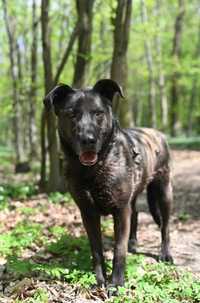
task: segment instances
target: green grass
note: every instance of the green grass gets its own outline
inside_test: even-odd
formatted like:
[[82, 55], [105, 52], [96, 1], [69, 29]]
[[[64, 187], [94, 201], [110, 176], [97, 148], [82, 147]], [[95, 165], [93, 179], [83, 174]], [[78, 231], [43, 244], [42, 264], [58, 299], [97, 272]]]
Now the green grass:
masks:
[[[31, 243], [38, 243], [42, 236], [42, 225], [19, 225], [10, 233], [5, 234], [3, 240], [7, 239], [7, 247], [5, 250], [5, 245], [0, 244], [0, 252], [8, 257], [7, 271], [16, 276], [17, 280], [26, 277], [38, 277], [39, 279], [60, 280], [84, 288], [88, 288], [95, 284], [95, 277], [91, 269], [90, 249], [86, 237], [73, 238], [62, 229], [51, 228], [50, 230], [55, 238], [49, 242], [47, 238], [39, 245], [45, 247], [45, 253], [52, 253], [52, 258], [48, 261], [38, 262], [33, 259], [24, 259], [20, 257], [20, 252], [27, 247], [31, 247]], [[185, 271], [178, 270], [175, 266], [171, 266], [161, 263], [147, 264], [143, 255], [134, 255], [127, 258], [126, 282], [124, 287], [119, 288], [119, 295], [108, 300], [106, 302], [121, 303], [119, 302], [134, 303], [148, 303], [161, 302], [165, 303], [192, 302], [200, 302], [200, 281], [195, 280], [191, 274]], [[109, 272], [111, 268], [111, 261], [107, 265]], [[31, 302], [38, 302], [34, 295]], [[40, 296], [41, 303], [45, 302], [45, 297], [43, 301]], [[12, 251], [15, 255], [11, 255]]]
[[200, 150], [200, 137], [176, 137], [174, 138], [169, 138], [168, 140], [169, 144], [172, 149], [181, 149], [196, 150]]
[[56, 204], [57, 203], [65, 202], [68, 203], [72, 202], [72, 198], [69, 192], [62, 194], [64, 193], [57, 192], [53, 192], [49, 194], [48, 199], [51, 202]]
[[0, 237], [0, 254], [1, 256], [5, 256], [18, 255], [24, 249], [29, 246], [33, 243], [37, 243], [37, 241], [41, 241], [42, 229], [42, 225], [35, 223], [28, 223], [27, 220], [16, 225], [14, 229], [6, 233], [1, 234]]
[[31, 298], [27, 298], [22, 300], [18, 299], [16, 299], [14, 303], [23, 303], [21, 302], [26, 303], [48, 303], [49, 301], [48, 294], [46, 290], [42, 288], [40, 288], [36, 289], [36, 290]]
[[37, 186], [33, 185], [25, 184], [15, 185], [17, 184], [3, 184], [5, 185], [0, 185], [0, 209], [4, 208], [4, 206], [6, 206], [8, 201], [11, 199], [20, 199], [20, 200], [29, 198], [34, 195], [38, 192]]
[[150, 264], [146, 264], [144, 257], [135, 255], [128, 258], [127, 271], [127, 281], [124, 287], [120, 289], [120, 295], [116, 298], [111, 299], [109, 302], [113, 302], [118, 303], [118, 302], [135, 303], [149, 303], [160, 302], [164, 303], [193, 302], [200, 302], [200, 281], [195, 280], [190, 273], [178, 270], [175, 266], [170, 266], [162, 263]]
[[[95, 283], [95, 277], [91, 270], [90, 251], [88, 243], [86, 237], [73, 238], [66, 234], [61, 236], [58, 240], [55, 239], [51, 242], [47, 244], [48, 240], [44, 238], [44, 242], [46, 241], [45, 253], [52, 253], [52, 258], [48, 261], [37, 262], [32, 259], [24, 259], [20, 258], [19, 254], [14, 256], [9, 256], [8, 261], [7, 268], [8, 272], [13, 273], [16, 277], [21, 278], [34, 276], [51, 279], [56, 279], [69, 282], [67, 283], [76, 283], [84, 287], [88, 287]], [[24, 248], [30, 245], [29, 241], [22, 244]], [[40, 256], [40, 252], [35, 256], [37, 261], [37, 255]], [[16, 249], [16, 244], [12, 247]], [[5, 250], [2, 251], [5, 253]], [[37, 241], [37, 237], [35, 240]]]
[[[190, 273], [177, 270], [177, 268], [173, 266], [169, 266], [162, 263], [152, 264], [147, 264], [144, 257], [140, 256], [129, 256], [127, 264], [126, 279], [125, 287], [120, 287], [118, 296], [112, 298], [106, 301], [108, 302], [119, 303], [123, 302], [130, 303], [148, 303], [161, 302], [165, 303], [192, 302], [200, 302], [200, 281], [195, 280]], [[95, 282], [95, 277], [93, 273], [84, 269], [81, 265], [77, 266], [77, 269], [66, 265], [64, 262], [60, 263], [53, 262], [49, 264], [37, 264], [31, 261], [15, 259], [10, 259], [8, 267], [8, 271], [20, 274], [21, 278], [25, 276], [30, 276], [47, 277], [53, 280], [55, 279], [67, 282], [85, 288], [91, 287]]]

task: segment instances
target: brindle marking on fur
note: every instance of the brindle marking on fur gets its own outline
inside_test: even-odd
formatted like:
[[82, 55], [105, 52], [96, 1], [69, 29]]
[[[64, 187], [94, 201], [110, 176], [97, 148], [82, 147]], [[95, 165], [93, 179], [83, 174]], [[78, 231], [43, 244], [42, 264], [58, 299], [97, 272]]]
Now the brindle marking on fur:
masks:
[[161, 260], [166, 261], [172, 261], [169, 246], [169, 223], [170, 207], [172, 200], [172, 192], [169, 161], [169, 150], [163, 135], [156, 130], [144, 128], [121, 129], [112, 112], [112, 99], [115, 93], [123, 94], [117, 83], [111, 80], [105, 79], [97, 82], [93, 88], [77, 90], [62, 84], [52, 90], [44, 100], [47, 107], [53, 106], [58, 119], [58, 129], [61, 143], [67, 162], [66, 173], [69, 189], [80, 210], [83, 222], [89, 238], [93, 259], [94, 268], [98, 285], [106, 284], [106, 275], [101, 238], [100, 215], [113, 214], [115, 241], [112, 276], [111, 283], [116, 286], [124, 284], [124, 272], [127, 247], [134, 252], [137, 241], [137, 214], [135, 206], [137, 196], [147, 186], [147, 198], [151, 214], [161, 229]]

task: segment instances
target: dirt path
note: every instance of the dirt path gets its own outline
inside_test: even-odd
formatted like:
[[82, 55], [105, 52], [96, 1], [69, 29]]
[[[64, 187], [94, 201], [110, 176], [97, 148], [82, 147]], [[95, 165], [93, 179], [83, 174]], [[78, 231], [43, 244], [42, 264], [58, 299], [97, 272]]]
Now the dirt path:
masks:
[[174, 252], [175, 260], [178, 265], [187, 266], [193, 271], [200, 274], [200, 152], [194, 151], [174, 151], [172, 155], [173, 159], [174, 188], [175, 196], [174, 210], [175, 214], [184, 215], [184, 213], [189, 216], [189, 220], [184, 223], [175, 223], [174, 228], [172, 226], [172, 231], [171, 235], [172, 239], [172, 248]]
[[[171, 244], [173, 257], [176, 265], [188, 268], [200, 277], [200, 152], [192, 151], [173, 151], [172, 154], [173, 179], [174, 187], [174, 202], [172, 220], [170, 229], [171, 231]], [[159, 242], [160, 234], [152, 219], [149, 214], [141, 211], [139, 221], [140, 223], [138, 235], [139, 243], [139, 251], [146, 253], [150, 253], [157, 254], [159, 250]], [[147, 209], [143, 205], [142, 210]], [[144, 204], [143, 198], [141, 203]]]
[[177, 212], [184, 212], [188, 214], [193, 218], [200, 219], [200, 152], [194, 151], [174, 151], [172, 154], [172, 161], [174, 184], [174, 189], [175, 197], [174, 210]]

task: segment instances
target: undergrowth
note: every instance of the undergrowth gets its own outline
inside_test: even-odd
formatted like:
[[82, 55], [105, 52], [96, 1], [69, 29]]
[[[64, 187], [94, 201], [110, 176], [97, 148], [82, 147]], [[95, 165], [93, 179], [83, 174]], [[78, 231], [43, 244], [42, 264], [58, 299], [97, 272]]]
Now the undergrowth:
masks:
[[[19, 215], [23, 216], [23, 220], [18, 223], [9, 230], [0, 235], [0, 257], [6, 259], [6, 273], [11, 281], [35, 278], [42, 281], [62, 281], [71, 285], [76, 285], [80, 288], [86, 288], [90, 289], [95, 283], [95, 276], [91, 269], [91, 258], [89, 244], [86, 236], [82, 235], [76, 237], [72, 237], [65, 226], [61, 225], [48, 226], [45, 222], [40, 223], [34, 222], [34, 216], [30, 216], [38, 210], [23, 205], [16, 210]], [[188, 303], [192, 302], [196, 303], [200, 302], [200, 281], [194, 278], [189, 272], [178, 269], [174, 266], [170, 266], [163, 263], [157, 263], [149, 264], [143, 255], [129, 255], [127, 259], [126, 279], [125, 287], [119, 287], [118, 296], [110, 298], [105, 302], [116, 303], [179, 303], [177, 302]], [[33, 186], [24, 185], [20, 187], [2, 186], [0, 188], [1, 202], [9, 200], [12, 205], [12, 199], [26, 199], [36, 194], [36, 190]], [[12, 302], [17, 303], [25, 302], [30, 303], [48, 303], [48, 291], [44, 289], [38, 289], [32, 293], [31, 297], [24, 299], [18, 297]], [[63, 207], [68, 207], [68, 202], [72, 201], [70, 195], [65, 195], [54, 193], [49, 196], [49, 203], [65, 203]], [[103, 224], [103, 230], [109, 230], [111, 226], [112, 222], [109, 217]], [[5, 205], [1, 208], [1, 212], [5, 211], [10, 212], [10, 206]], [[107, 262], [107, 270], [111, 274], [111, 262]]]

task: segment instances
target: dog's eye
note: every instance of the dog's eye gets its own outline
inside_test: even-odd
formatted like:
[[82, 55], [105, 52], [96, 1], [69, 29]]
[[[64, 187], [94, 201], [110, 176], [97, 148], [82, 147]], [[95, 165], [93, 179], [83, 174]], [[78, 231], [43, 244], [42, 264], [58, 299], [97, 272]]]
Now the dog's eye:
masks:
[[69, 117], [71, 119], [76, 118], [76, 116], [74, 112], [72, 111], [74, 110], [66, 110], [63, 112], [64, 116]]
[[94, 114], [96, 117], [100, 117], [105, 113], [102, 111], [95, 111]]

